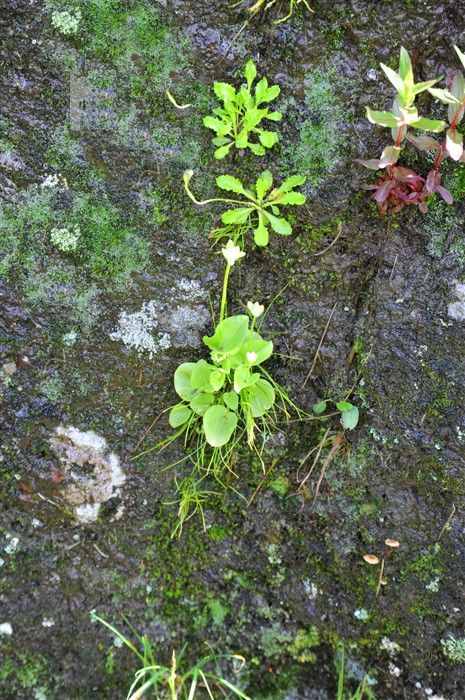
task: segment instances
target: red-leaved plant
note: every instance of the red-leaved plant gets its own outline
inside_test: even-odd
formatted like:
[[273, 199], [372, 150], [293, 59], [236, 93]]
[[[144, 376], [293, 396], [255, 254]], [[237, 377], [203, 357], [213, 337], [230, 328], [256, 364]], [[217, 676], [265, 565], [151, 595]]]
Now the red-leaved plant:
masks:
[[[396, 212], [408, 205], [416, 205], [424, 214], [427, 210], [428, 199], [437, 192], [447, 204], [453, 204], [453, 198], [449, 191], [441, 185], [441, 166], [444, 159], [449, 157], [456, 161], [465, 162], [462, 134], [458, 132], [457, 127], [465, 113], [465, 77], [459, 70], [447, 83], [447, 89], [433, 88], [440, 78], [415, 84], [411, 61], [407, 51], [401, 47], [398, 73], [381, 63], [381, 67], [397, 92], [390, 112], [381, 112], [366, 108], [368, 118], [371, 123], [391, 128], [393, 143], [384, 149], [379, 159], [361, 160], [356, 161], [370, 169], [384, 171], [375, 183], [365, 188], [373, 191], [373, 197], [377, 203], [380, 213]], [[423, 177], [411, 169], [397, 164], [401, 152], [407, 140], [422, 151], [431, 151], [435, 153], [434, 163], [427, 176]], [[448, 106], [448, 122], [420, 117], [414, 104], [416, 95], [427, 89], [434, 97]], [[428, 132], [441, 133], [449, 124], [444, 141], [439, 141], [426, 134], [415, 136], [408, 132], [411, 127]], [[458, 48], [454, 47], [460, 60], [465, 68], [465, 56]]]

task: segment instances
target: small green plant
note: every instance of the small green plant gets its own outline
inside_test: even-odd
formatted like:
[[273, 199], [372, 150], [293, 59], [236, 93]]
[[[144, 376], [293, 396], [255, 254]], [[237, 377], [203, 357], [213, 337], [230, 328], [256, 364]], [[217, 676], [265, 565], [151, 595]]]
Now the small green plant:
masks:
[[246, 232], [252, 229], [256, 245], [262, 247], [267, 245], [269, 240], [269, 226], [278, 234], [287, 236], [292, 233], [292, 227], [289, 221], [280, 215], [280, 206], [304, 205], [306, 199], [304, 194], [293, 190], [305, 183], [305, 177], [297, 175], [289, 177], [277, 188], [273, 188], [273, 176], [269, 170], [263, 171], [256, 181], [253, 190], [245, 187], [238, 178], [228, 175], [222, 175], [216, 178], [217, 186], [221, 189], [241, 195], [246, 199], [237, 200], [226, 198], [213, 198], [202, 201], [197, 200], [188, 186], [193, 175], [193, 170], [189, 170], [184, 173], [184, 184], [187, 194], [195, 204], [202, 206], [217, 202], [233, 205], [235, 206], [223, 212], [221, 220], [225, 226], [217, 229], [211, 234], [217, 241], [224, 237], [230, 237], [234, 243], [240, 241], [243, 245]]
[[[202, 489], [201, 483], [210, 473], [222, 486], [225, 470], [232, 470], [235, 452], [245, 441], [250, 449], [254, 451], [263, 465], [262, 454], [266, 439], [274, 427], [279, 408], [287, 418], [293, 409], [300, 418], [305, 414], [291, 400], [285, 391], [262, 366], [273, 355], [273, 343], [263, 338], [256, 328], [257, 319], [263, 315], [264, 306], [256, 302], [247, 302], [248, 314], [227, 316], [227, 294], [230, 272], [235, 263], [246, 255], [231, 239], [222, 250], [226, 262], [218, 323], [211, 336], [204, 336], [203, 341], [210, 351], [210, 361], [203, 359], [182, 363], [174, 373], [174, 388], [181, 401], [172, 407], [169, 414], [169, 423], [175, 432], [151, 449], [161, 449], [182, 436], [186, 446], [193, 444], [193, 448], [182, 461], [189, 460], [193, 466], [192, 475], [178, 484], [178, 524], [173, 534], [181, 534], [184, 523], [199, 512], [203, 520], [203, 506], [210, 492]], [[261, 439], [261, 445], [257, 448], [257, 433]]]
[[[243, 72], [247, 82], [237, 90], [230, 84], [223, 82], [214, 82], [214, 93], [224, 105], [213, 110], [213, 114], [203, 118], [203, 125], [216, 133], [213, 143], [217, 148], [214, 155], [216, 159], [221, 159], [227, 156], [233, 146], [241, 150], [249, 148], [255, 155], [261, 156], [276, 144], [279, 138], [276, 132], [263, 129], [260, 125], [264, 119], [276, 122], [282, 120], [282, 113], [275, 111], [270, 111], [268, 107], [264, 106], [277, 98], [280, 92], [279, 85], [269, 85], [266, 77], [261, 78], [252, 90], [252, 86], [257, 74], [256, 66], [253, 61], [249, 59]], [[250, 140], [253, 136], [258, 137], [258, 142]]]
[[102, 624], [135, 655], [141, 664], [141, 668], [135, 673], [135, 678], [128, 691], [127, 700], [140, 700], [147, 697], [150, 691], [152, 698], [171, 700], [195, 700], [201, 690], [205, 690], [211, 700], [215, 698], [214, 691], [218, 690], [220, 694], [215, 697], [222, 698], [236, 697], [245, 700], [250, 700], [247, 695], [231, 682], [211, 669], [221, 661], [230, 661], [237, 675], [245, 663], [243, 657], [234, 654], [216, 655], [211, 654], [202, 658], [190, 667], [181, 664], [183, 652], [177, 657], [173, 649], [170, 665], [164, 665], [159, 662], [150, 639], [144, 635], [140, 636], [131, 628], [136, 638], [136, 644], [115, 627], [92, 611], [91, 620]]
[[322, 415], [327, 409], [328, 404], [334, 403], [335, 407], [340, 414], [340, 419], [342, 427], [346, 430], [352, 430], [357, 426], [359, 419], [359, 411], [358, 407], [345, 400], [336, 402], [332, 402], [329, 400], [323, 400], [313, 405], [312, 410], [317, 415]]
[[408, 52], [402, 47], [400, 53], [399, 68], [398, 72], [383, 64], [380, 66], [396, 90], [396, 96], [393, 102], [391, 111], [376, 111], [366, 107], [367, 118], [371, 123], [391, 129], [393, 144], [384, 149], [379, 159], [359, 160], [358, 162], [369, 169], [386, 171], [376, 183], [366, 188], [374, 191], [374, 198], [382, 214], [389, 210], [398, 211], [406, 205], [417, 205], [422, 212], [427, 211], [427, 200], [435, 192], [441, 195], [446, 202], [451, 203], [452, 197], [441, 185], [441, 177], [439, 172], [440, 162], [436, 162], [426, 179], [410, 169], [397, 165], [398, 160], [410, 128], [433, 132], [441, 132], [446, 128], [446, 122], [420, 116], [414, 103], [417, 95], [426, 90], [431, 90], [440, 78], [415, 84], [412, 64]]
[[445, 656], [451, 661], [455, 663], [465, 663], [465, 638], [459, 639], [455, 638], [452, 634], [445, 640], [441, 640], [442, 649]]

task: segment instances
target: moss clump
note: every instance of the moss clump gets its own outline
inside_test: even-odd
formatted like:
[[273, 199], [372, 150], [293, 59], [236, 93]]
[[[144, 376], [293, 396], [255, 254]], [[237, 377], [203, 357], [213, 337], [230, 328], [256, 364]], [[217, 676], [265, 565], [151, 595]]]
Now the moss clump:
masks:
[[288, 147], [285, 154], [291, 166], [292, 171], [305, 173], [308, 181], [313, 187], [319, 186], [327, 175], [334, 169], [342, 143], [342, 137], [340, 131], [340, 125], [344, 116], [342, 108], [334, 92], [333, 85], [334, 74], [330, 71], [319, 70], [312, 74], [308, 81], [308, 86], [305, 91], [305, 105], [310, 116], [301, 123], [298, 143]]
[[39, 655], [31, 655], [21, 652], [12, 652], [7, 655], [5, 651], [5, 660], [0, 666], [0, 688], [8, 689], [8, 697], [13, 697], [13, 693], [23, 690], [35, 690], [34, 697], [42, 697], [38, 694], [42, 691], [44, 699], [47, 695], [46, 690], [46, 681], [49, 676], [46, 659]]

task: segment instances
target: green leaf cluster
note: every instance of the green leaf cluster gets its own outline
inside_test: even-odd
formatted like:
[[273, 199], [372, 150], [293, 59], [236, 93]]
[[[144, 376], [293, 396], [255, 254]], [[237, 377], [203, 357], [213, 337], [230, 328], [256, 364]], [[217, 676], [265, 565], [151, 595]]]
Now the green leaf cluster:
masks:
[[244, 71], [246, 82], [238, 89], [225, 82], [214, 82], [214, 93], [222, 103], [222, 107], [215, 108], [212, 115], [204, 117], [203, 122], [204, 126], [214, 131], [216, 135], [212, 142], [217, 148], [214, 155], [216, 159], [222, 159], [227, 156], [233, 146], [240, 150], [249, 148], [256, 156], [261, 156], [276, 144], [279, 138], [278, 133], [263, 128], [261, 124], [264, 119], [274, 122], [280, 121], [283, 117], [279, 111], [271, 111], [267, 105], [278, 97], [280, 90], [278, 85], [269, 85], [266, 77], [262, 78], [253, 86], [257, 73], [256, 67], [253, 61], [249, 60], [246, 65]]
[[395, 88], [397, 93], [391, 111], [376, 111], [366, 106], [367, 117], [371, 123], [394, 129], [393, 137], [395, 141], [398, 135], [398, 129], [413, 127], [424, 131], [437, 132], [443, 131], [446, 125], [444, 121], [425, 118], [420, 116], [414, 104], [416, 96], [422, 92], [429, 89], [438, 82], [438, 79], [415, 83], [411, 59], [406, 49], [401, 47], [398, 73], [381, 62], [381, 67], [388, 79]]
[[[358, 425], [359, 419], [359, 408], [348, 401], [344, 400], [343, 401], [335, 402], [335, 407], [341, 413], [340, 418], [342, 426], [345, 430], [353, 430]], [[313, 405], [312, 410], [317, 415], [321, 415], [326, 411], [329, 401], [330, 400], [323, 400]]]
[[242, 426], [246, 430], [249, 444], [253, 443], [255, 419], [265, 416], [274, 406], [276, 395], [274, 386], [264, 375], [260, 367], [273, 353], [273, 342], [264, 340], [253, 328], [247, 315], [237, 315], [226, 318], [218, 324], [212, 336], [205, 336], [203, 342], [210, 350], [211, 363], [203, 359], [196, 362], [187, 362], [180, 365], [174, 374], [174, 387], [181, 401], [170, 410], [169, 420], [171, 427], [189, 429], [199, 421], [207, 443], [213, 448], [223, 447], [232, 439], [238, 427]]
[[[219, 188], [239, 194], [247, 199], [242, 207], [238, 201], [234, 208], [227, 209], [221, 216], [222, 223], [228, 226], [241, 226], [246, 225], [253, 230], [256, 245], [262, 247], [267, 245], [269, 241], [269, 228], [281, 235], [287, 236], [292, 233], [292, 227], [289, 221], [281, 215], [280, 206], [286, 206], [303, 205], [307, 198], [302, 194], [293, 190], [305, 183], [305, 177], [295, 175], [288, 178], [277, 188], [273, 188], [273, 176], [269, 170], [265, 170], [258, 177], [253, 188], [246, 188], [238, 178], [228, 175], [219, 176], [216, 181]], [[218, 229], [216, 237], [220, 238], [226, 235], [223, 229]]]

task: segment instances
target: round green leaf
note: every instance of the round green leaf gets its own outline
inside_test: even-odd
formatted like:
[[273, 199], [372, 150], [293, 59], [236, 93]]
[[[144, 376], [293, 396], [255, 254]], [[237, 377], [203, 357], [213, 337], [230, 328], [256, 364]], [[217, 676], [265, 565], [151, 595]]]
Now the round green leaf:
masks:
[[345, 430], [352, 430], [357, 426], [359, 419], [359, 410], [356, 406], [352, 406], [350, 410], [343, 411], [341, 414], [341, 423]]
[[271, 384], [266, 380], [260, 378], [254, 385], [247, 390], [251, 412], [253, 417], [259, 417], [265, 414], [273, 405], [275, 401], [275, 392]]
[[203, 417], [203, 427], [206, 439], [208, 444], [213, 447], [220, 447], [224, 445], [228, 442], [235, 430], [237, 425], [237, 417], [235, 413], [220, 405], [215, 405], [208, 408]]
[[184, 424], [189, 419], [193, 412], [184, 404], [176, 404], [171, 410], [169, 414], [169, 423], [172, 428], [176, 428]]
[[194, 397], [197, 392], [191, 385], [191, 380], [192, 372], [197, 363], [188, 362], [180, 365], [175, 372], [174, 377], [174, 385], [176, 393], [184, 400], [189, 401]]
[[206, 411], [212, 404], [214, 400], [213, 394], [207, 393], [201, 393], [194, 397], [190, 403], [191, 409], [197, 414], [202, 416]]
[[313, 412], [317, 415], [321, 415], [326, 410], [327, 402], [325, 401], [321, 401], [319, 402], [314, 404], [312, 407]]

